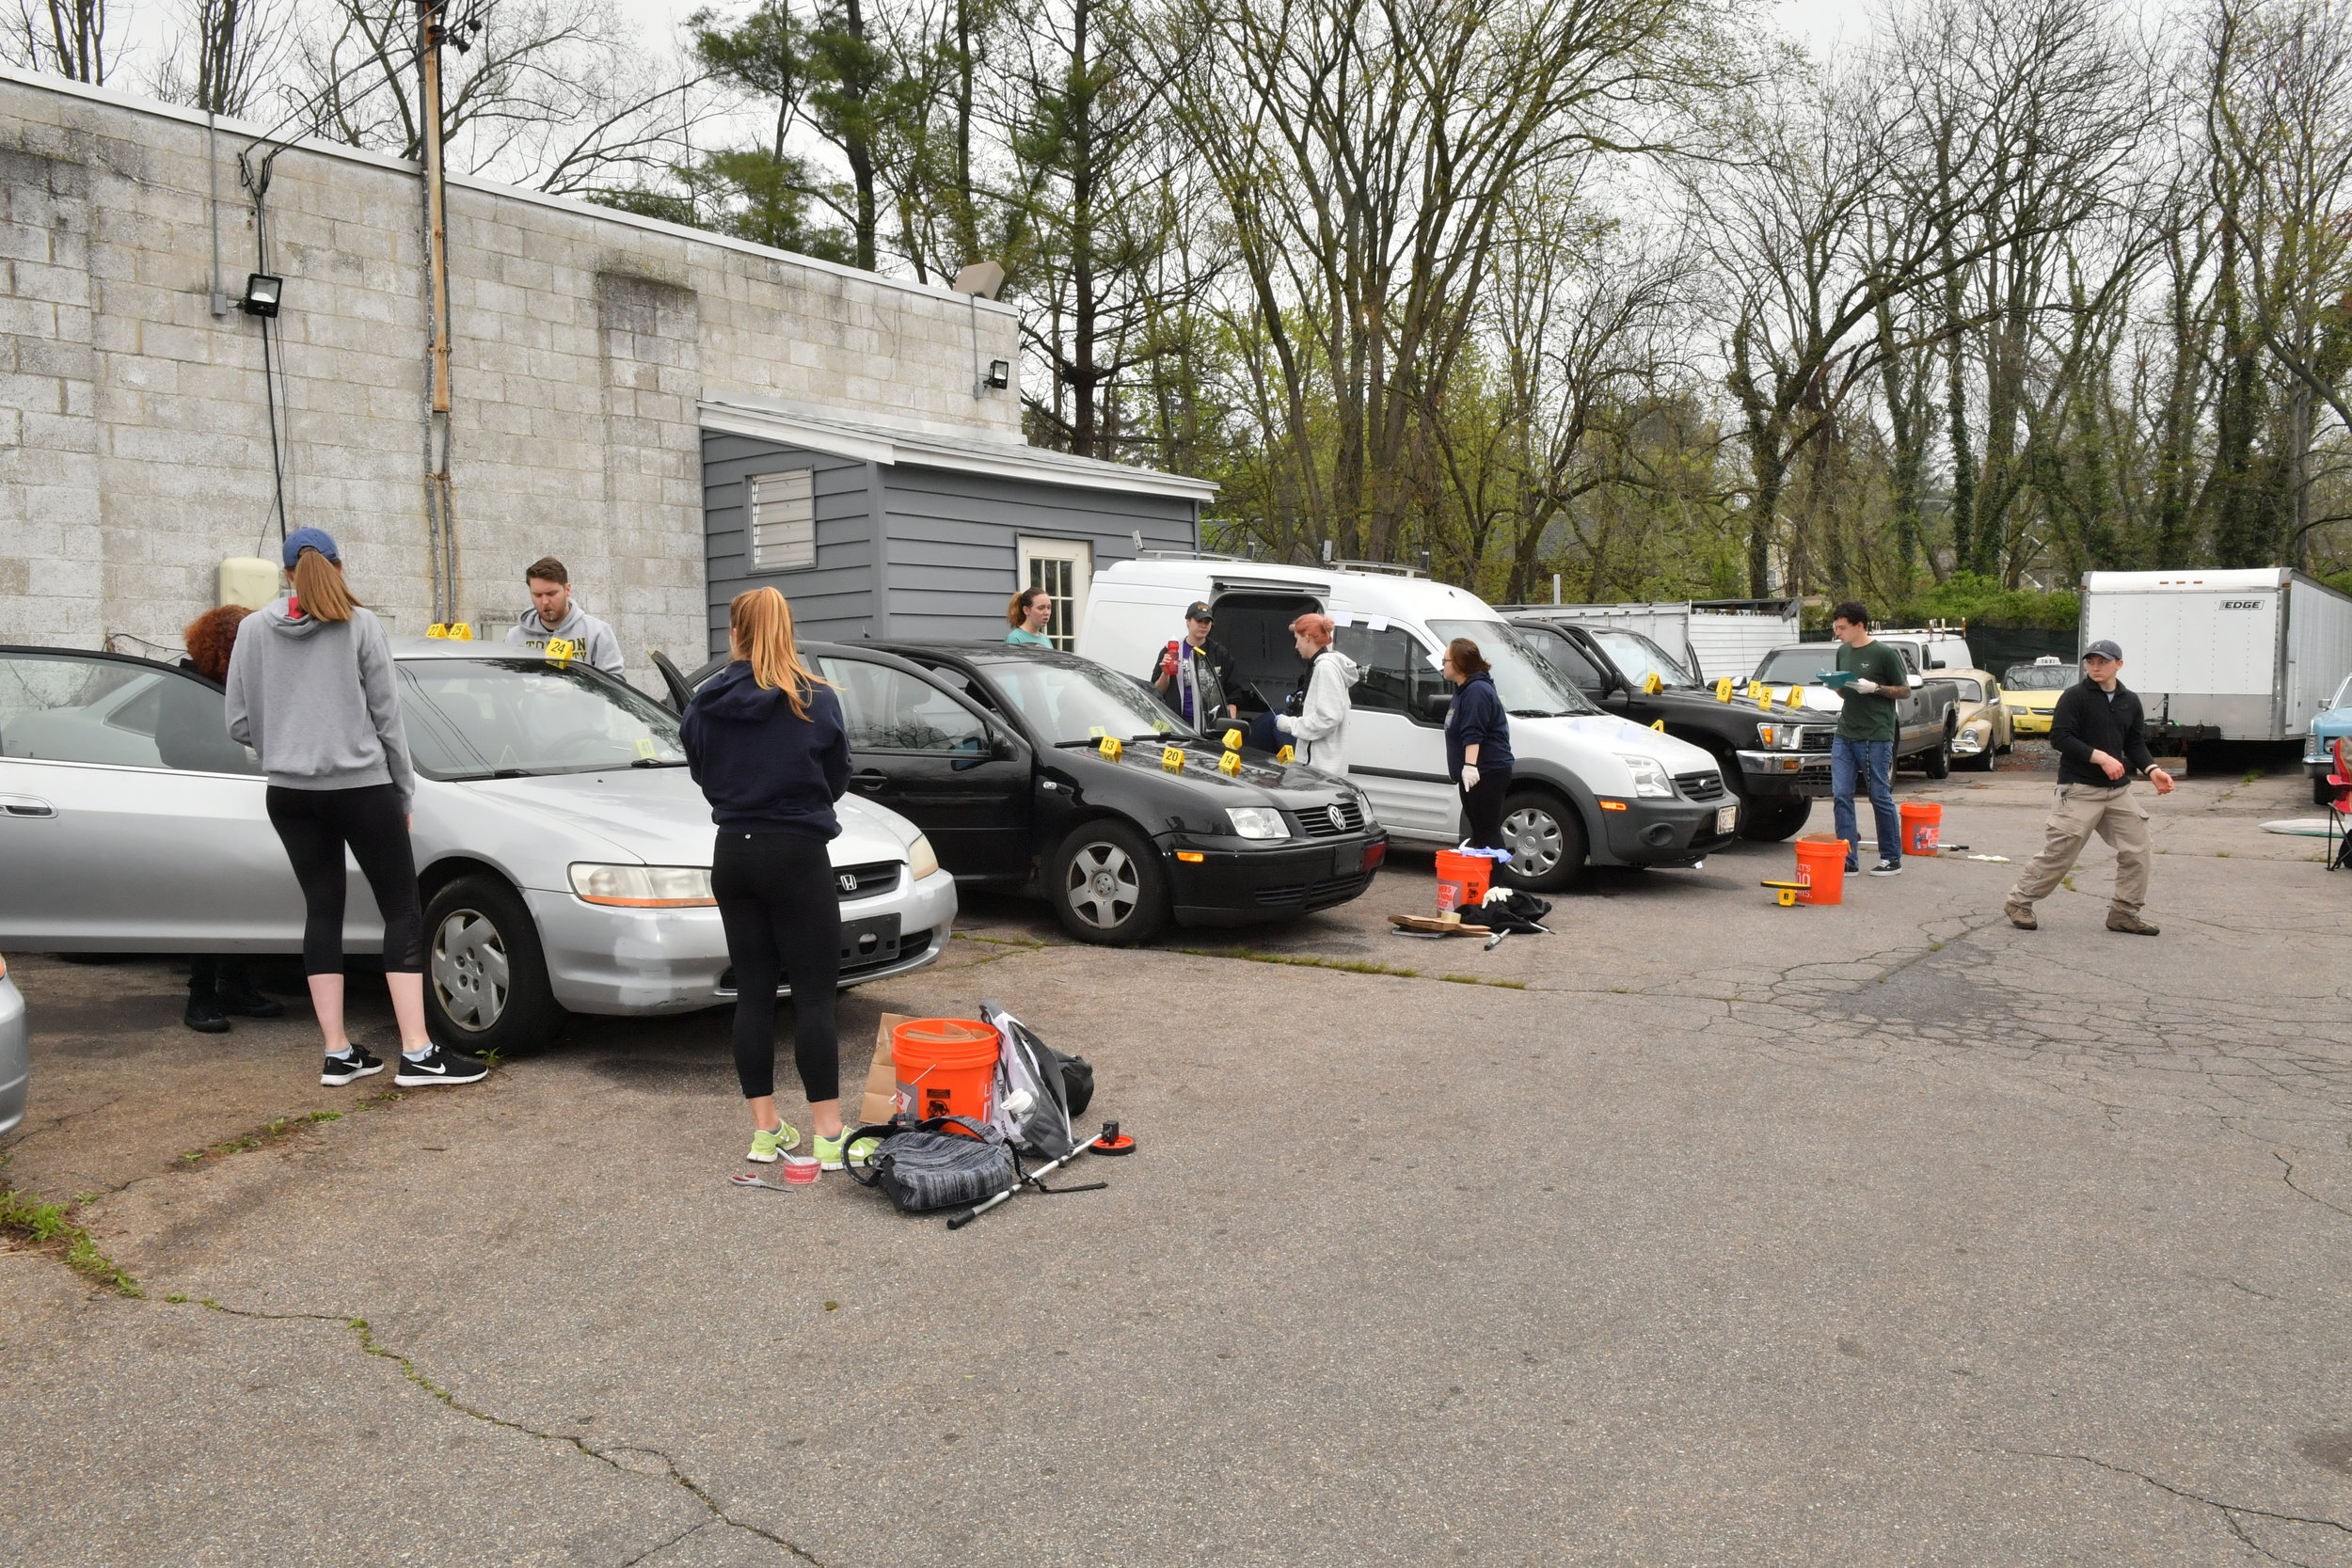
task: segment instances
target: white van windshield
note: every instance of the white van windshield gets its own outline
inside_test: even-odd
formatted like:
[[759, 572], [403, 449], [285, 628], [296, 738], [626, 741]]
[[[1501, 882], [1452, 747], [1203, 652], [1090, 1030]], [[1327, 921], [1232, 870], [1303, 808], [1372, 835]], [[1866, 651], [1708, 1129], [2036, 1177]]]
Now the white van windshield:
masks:
[[1548, 660], [1514, 627], [1501, 621], [1437, 620], [1426, 624], [1431, 634], [1444, 643], [1460, 637], [1474, 641], [1491, 667], [1493, 682], [1507, 712], [1516, 717], [1589, 716], [1600, 711], [1554, 670]]

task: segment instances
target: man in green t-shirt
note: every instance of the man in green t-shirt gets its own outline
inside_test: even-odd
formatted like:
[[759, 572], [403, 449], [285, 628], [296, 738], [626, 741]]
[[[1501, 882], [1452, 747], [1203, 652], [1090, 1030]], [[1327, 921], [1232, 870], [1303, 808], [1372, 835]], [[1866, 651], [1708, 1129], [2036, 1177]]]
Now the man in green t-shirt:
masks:
[[1856, 677], [1841, 687], [1843, 705], [1832, 746], [1832, 782], [1835, 831], [1847, 844], [1847, 872], [1858, 870], [1858, 834], [1854, 800], [1858, 780], [1866, 780], [1874, 815], [1879, 858], [1870, 874], [1887, 877], [1901, 872], [1900, 823], [1890, 788], [1894, 752], [1899, 728], [1898, 700], [1909, 695], [1910, 672], [1899, 651], [1869, 637], [1867, 610], [1851, 599], [1836, 607], [1831, 630], [1841, 645], [1836, 657], [1836, 669]]

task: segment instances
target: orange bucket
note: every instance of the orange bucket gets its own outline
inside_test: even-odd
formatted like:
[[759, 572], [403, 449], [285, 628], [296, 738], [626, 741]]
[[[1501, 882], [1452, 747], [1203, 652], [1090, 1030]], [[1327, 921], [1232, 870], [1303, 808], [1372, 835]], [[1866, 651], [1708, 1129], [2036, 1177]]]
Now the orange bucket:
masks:
[[924, 1019], [900, 1023], [892, 1033], [897, 1110], [924, 1119], [944, 1116], [962, 1116], [985, 1122], [991, 1115], [1000, 1039], [995, 1030], [986, 1023], [969, 1020]]
[[1437, 890], [1437, 909], [1440, 914], [1483, 903], [1489, 890], [1494, 862], [1488, 857], [1441, 850], [1436, 856]]
[[1932, 856], [1939, 853], [1941, 812], [1941, 803], [1905, 802], [1899, 807], [1901, 833], [1901, 850], [1904, 855]]
[[1795, 843], [1796, 871], [1795, 879], [1807, 885], [1798, 895], [1798, 902], [1820, 905], [1842, 905], [1842, 886], [1848, 845], [1842, 839], [1808, 837]]

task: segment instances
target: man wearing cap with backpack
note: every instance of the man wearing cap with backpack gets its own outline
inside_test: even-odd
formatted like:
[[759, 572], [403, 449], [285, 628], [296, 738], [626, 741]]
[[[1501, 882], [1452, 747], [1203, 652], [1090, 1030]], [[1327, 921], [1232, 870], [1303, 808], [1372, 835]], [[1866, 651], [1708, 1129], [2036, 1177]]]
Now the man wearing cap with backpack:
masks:
[[2117, 679], [2123, 655], [2116, 642], [2102, 639], [2090, 644], [2081, 662], [2086, 678], [2062, 693], [2054, 710], [2050, 740], [2060, 758], [2057, 807], [2047, 822], [2044, 847], [2021, 874], [2004, 907], [2010, 923], [2020, 929], [2038, 929], [2033, 905], [2053, 891], [2071, 869], [2094, 832], [2117, 851], [2116, 880], [2106, 928], [2115, 932], [2154, 936], [2160, 928], [2140, 918], [2152, 864], [2147, 811], [2131, 793], [2132, 775], [2145, 775], [2160, 796], [2174, 789], [2173, 777], [2155, 766], [2145, 738], [2143, 711], [2138, 698]]

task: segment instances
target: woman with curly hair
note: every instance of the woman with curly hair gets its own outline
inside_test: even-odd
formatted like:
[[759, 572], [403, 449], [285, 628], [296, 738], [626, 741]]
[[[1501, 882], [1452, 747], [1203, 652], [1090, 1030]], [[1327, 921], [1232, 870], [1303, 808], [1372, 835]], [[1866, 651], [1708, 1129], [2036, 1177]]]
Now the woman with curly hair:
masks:
[[[250, 774], [256, 769], [249, 752], [228, 736], [220, 705], [204, 701], [167, 702], [159, 710], [155, 739], [165, 765], [184, 770]], [[191, 960], [191, 976], [183, 1023], [192, 1030], [211, 1035], [229, 1031], [230, 1016], [273, 1020], [284, 1014], [284, 1005], [262, 993], [250, 981], [243, 958], [233, 955], [195, 955]], [[250, 611], [232, 604], [208, 610], [182, 630], [187, 653], [179, 664], [216, 687], [224, 683], [239, 624]]]

